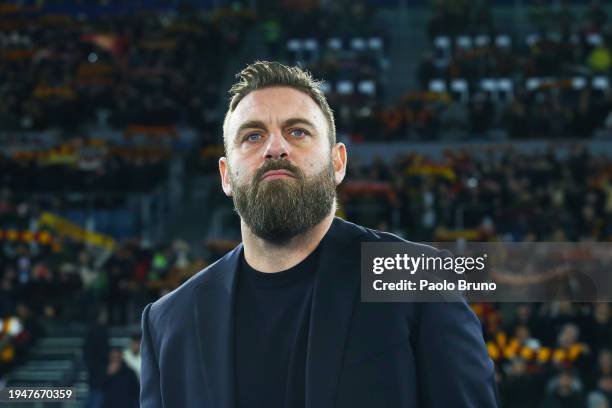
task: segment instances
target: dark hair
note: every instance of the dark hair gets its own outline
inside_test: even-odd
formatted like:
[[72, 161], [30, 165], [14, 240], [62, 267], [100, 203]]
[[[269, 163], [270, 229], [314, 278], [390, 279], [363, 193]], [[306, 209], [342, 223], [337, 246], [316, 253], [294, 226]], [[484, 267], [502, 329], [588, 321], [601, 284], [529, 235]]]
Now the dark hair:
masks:
[[[310, 96], [322, 111], [327, 121], [330, 146], [334, 145], [336, 141], [336, 131], [333, 113], [321, 88], [321, 81], [313, 79], [310, 73], [296, 66], [287, 66], [277, 62], [261, 61], [257, 61], [249, 65], [236, 75], [239, 80], [229, 89], [229, 105], [225, 120], [226, 123], [229, 114], [235, 110], [239, 102], [250, 93], [257, 90], [272, 87], [279, 87], [284, 86], [292, 88], [305, 93]], [[227, 153], [227, 136], [224, 131], [224, 144]]]

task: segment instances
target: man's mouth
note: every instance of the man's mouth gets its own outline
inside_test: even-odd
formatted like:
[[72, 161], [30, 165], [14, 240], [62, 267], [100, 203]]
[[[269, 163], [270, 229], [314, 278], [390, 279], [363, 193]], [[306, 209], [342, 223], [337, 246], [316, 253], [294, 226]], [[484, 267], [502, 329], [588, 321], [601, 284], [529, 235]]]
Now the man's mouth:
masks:
[[261, 179], [264, 180], [270, 180], [289, 177], [291, 178], [295, 178], [295, 176], [290, 171], [286, 170], [271, 170], [263, 174]]

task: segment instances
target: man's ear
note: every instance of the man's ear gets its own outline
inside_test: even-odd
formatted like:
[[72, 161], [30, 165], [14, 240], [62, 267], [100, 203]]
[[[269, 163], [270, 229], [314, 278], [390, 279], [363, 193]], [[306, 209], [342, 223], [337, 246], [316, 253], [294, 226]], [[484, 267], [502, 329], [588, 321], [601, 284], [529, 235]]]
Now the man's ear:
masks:
[[220, 175], [221, 179], [222, 188], [224, 192], [228, 197], [232, 197], [232, 189], [231, 185], [229, 172], [229, 168], [226, 157], [221, 157], [218, 162]]
[[336, 185], [339, 185], [343, 180], [346, 174], [347, 158], [346, 146], [342, 143], [336, 143], [332, 149], [332, 164], [334, 169]]

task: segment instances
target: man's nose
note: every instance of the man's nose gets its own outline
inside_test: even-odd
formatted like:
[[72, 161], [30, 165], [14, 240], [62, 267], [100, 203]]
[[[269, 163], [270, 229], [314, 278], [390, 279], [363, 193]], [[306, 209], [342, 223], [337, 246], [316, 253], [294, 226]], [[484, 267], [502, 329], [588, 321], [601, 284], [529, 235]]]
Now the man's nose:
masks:
[[265, 159], [286, 159], [289, 157], [290, 147], [287, 141], [283, 136], [281, 132], [274, 131], [269, 135], [265, 151]]

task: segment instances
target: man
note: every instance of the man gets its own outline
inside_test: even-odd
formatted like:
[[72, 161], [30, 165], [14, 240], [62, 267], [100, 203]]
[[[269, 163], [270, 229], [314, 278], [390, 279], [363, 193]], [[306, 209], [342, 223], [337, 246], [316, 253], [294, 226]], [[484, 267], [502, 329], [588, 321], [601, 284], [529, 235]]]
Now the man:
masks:
[[136, 334], [131, 337], [130, 345], [123, 350], [122, 355], [124, 361], [127, 366], [134, 371], [138, 379], [140, 379], [141, 367], [141, 356], [140, 352], [141, 336], [140, 334]]
[[135, 372], [127, 366], [122, 356], [122, 352], [120, 348], [113, 348], [110, 352], [104, 387], [104, 399], [103, 408], [139, 408], [139, 383]]
[[[300, 69], [269, 62], [257, 62], [244, 69], [230, 91], [231, 98], [223, 129], [226, 156], [219, 160], [222, 189], [233, 201], [241, 222], [242, 243], [218, 261], [193, 277], [179, 288], [144, 309], [143, 316], [141, 407], [281, 408], [430, 407], [496, 407], [493, 365], [487, 354], [478, 320], [465, 303], [365, 303], [359, 301], [361, 241], [402, 241], [392, 234], [370, 230], [335, 218], [335, 189], [345, 176], [347, 157], [345, 145], [336, 142], [333, 115], [317, 82]], [[423, 246], [423, 251], [435, 254], [435, 249]]]
[[87, 408], [102, 408], [104, 400], [104, 385], [106, 378], [106, 372], [110, 348], [110, 343], [108, 329], [108, 317], [106, 309], [99, 309], [93, 323], [89, 328], [84, 340], [83, 347], [83, 356], [88, 373], [88, 378], [89, 392], [85, 406]]

